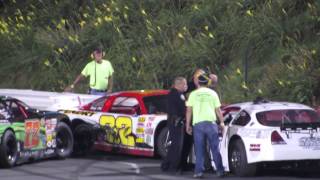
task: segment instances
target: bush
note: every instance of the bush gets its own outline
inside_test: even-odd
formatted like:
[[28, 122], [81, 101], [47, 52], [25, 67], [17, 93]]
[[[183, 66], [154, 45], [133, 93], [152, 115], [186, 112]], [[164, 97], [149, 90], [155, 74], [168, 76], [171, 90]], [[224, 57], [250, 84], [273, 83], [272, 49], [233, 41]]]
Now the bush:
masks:
[[[312, 0], [294, 0], [290, 1], [282, 0], [277, 1], [267, 0], [256, 1], [252, 0], [166, 0], [162, 1], [152, 0], [133, 1], [129, 0], [106, 0], [78, 1], [70, 0], [62, 1], [15, 0], [17, 1], [1, 1], [0, 8], [0, 76], [5, 78], [0, 84], [1, 88], [29, 88], [41, 90], [62, 91], [67, 85], [71, 83], [90, 59], [92, 48], [98, 44], [102, 44], [106, 52], [106, 58], [110, 60], [115, 70], [114, 78], [115, 90], [143, 89], [154, 88], [168, 88], [174, 76], [184, 76], [190, 79], [194, 69], [198, 67], [207, 68], [219, 75], [219, 83], [218, 90], [224, 102], [229, 103], [239, 101], [251, 100], [257, 96], [264, 96], [269, 99], [295, 101], [311, 104], [313, 99], [320, 100], [319, 85], [319, 42], [315, 40], [319, 33], [320, 28], [319, 21], [319, 2]], [[87, 92], [87, 81], [82, 83], [76, 92]]]

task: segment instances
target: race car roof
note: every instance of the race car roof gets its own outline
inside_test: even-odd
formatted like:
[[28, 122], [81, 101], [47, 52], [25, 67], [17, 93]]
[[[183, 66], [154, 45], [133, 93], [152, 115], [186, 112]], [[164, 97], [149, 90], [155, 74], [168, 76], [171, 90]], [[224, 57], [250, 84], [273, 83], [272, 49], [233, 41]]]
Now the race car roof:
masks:
[[257, 111], [264, 111], [286, 109], [313, 109], [310, 107], [302, 104], [289, 102], [270, 101], [267, 102], [256, 103], [252, 102], [248, 102], [233, 104], [232, 104], [227, 107], [239, 107], [242, 109], [244, 109], [250, 113], [250, 112]]
[[169, 91], [167, 90], [132, 90], [130, 91], [122, 91], [110, 94], [110, 96], [139, 96], [147, 96], [160, 95], [164, 95], [168, 94]]

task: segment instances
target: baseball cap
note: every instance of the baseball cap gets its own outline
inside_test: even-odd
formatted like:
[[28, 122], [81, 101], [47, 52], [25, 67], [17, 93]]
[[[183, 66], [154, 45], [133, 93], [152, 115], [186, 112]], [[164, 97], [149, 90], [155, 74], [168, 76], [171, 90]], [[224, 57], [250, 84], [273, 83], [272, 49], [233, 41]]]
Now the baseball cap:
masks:
[[209, 77], [206, 73], [202, 73], [202, 74], [198, 76], [198, 80], [199, 84], [206, 85], [208, 85], [210, 81], [211, 81]]

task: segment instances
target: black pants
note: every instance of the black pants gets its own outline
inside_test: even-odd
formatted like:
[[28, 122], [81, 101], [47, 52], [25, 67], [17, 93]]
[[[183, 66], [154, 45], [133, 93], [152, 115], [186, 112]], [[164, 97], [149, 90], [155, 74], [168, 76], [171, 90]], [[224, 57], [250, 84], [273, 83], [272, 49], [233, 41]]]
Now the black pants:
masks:
[[182, 170], [186, 169], [188, 164], [187, 162], [189, 153], [191, 149], [192, 145], [192, 136], [188, 135], [185, 131], [184, 119], [180, 118], [168, 118], [168, 125], [167, 123], [169, 130], [169, 138], [171, 142], [171, 144], [168, 148], [168, 152], [166, 157], [163, 161], [161, 165], [161, 169], [164, 171], [175, 171]]

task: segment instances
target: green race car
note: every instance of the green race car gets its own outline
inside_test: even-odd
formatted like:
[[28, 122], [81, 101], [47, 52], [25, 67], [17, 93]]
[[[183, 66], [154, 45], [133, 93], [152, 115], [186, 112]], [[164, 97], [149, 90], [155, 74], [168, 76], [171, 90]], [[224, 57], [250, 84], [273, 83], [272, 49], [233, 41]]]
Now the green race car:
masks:
[[66, 115], [56, 112], [40, 111], [31, 108], [24, 103], [14, 98], [0, 96], [0, 168], [9, 168], [15, 165], [34, 160], [53, 157], [64, 158], [68, 156], [72, 153], [73, 145], [73, 137], [70, 125], [70, 120]]

